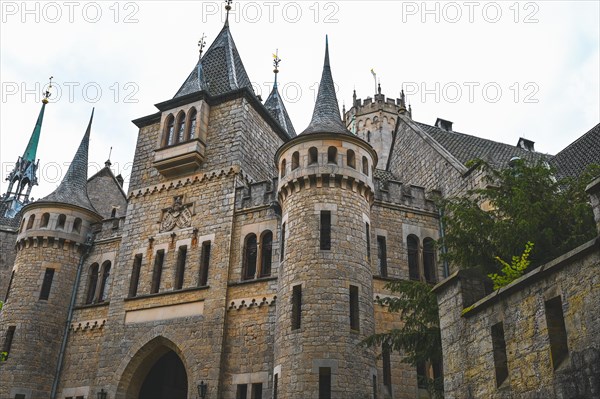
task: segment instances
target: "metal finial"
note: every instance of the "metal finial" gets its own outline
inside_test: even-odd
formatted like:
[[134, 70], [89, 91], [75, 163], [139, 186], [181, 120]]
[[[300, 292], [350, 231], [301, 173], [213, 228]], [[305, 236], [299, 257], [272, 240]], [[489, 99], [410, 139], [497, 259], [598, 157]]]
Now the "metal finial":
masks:
[[198, 42], [199, 52], [199, 57], [201, 58], [202, 56], [203, 50], [206, 44], [205, 38], [207, 37], [205, 35], [204, 32], [201, 38]]
[[225, 5], [226, 13], [226, 19], [225, 24], [228, 25], [228, 23], [229, 13], [232, 7], [231, 6], [232, 0], [225, 0], [226, 6]]
[[112, 151], [113, 147], [111, 146], [109, 151], [109, 155], [107, 161], [106, 160], [105, 165], [106, 167], [110, 167], [112, 164], [110, 160], [111, 159]]
[[274, 84], [275, 89], [277, 86], [277, 75], [279, 71], [279, 65], [281, 61], [281, 60], [278, 56], [278, 49], [276, 49], [276, 51], [273, 55], [273, 63], [274, 69], [273, 71], [275, 75]]
[[49, 84], [46, 90], [43, 95], [44, 97], [42, 100], [43, 103], [46, 104], [50, 101], [48, 100], [51, 96], [50, 88], [51, 90], [52, 88], [52, 81], [53, 77], [52, 75], [49, 79]]

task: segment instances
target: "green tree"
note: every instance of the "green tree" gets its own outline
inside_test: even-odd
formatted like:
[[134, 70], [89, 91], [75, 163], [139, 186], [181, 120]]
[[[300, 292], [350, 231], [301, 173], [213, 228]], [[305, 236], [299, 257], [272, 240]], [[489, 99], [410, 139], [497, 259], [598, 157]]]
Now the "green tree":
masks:
[[[399, 280], [387, 283], [385, 288], [391, 291], [392, 295], [379, 300], [380, 304], [388, 306], [388, 311], [399, 313], [403, 323], [402, 328], [394, 329], [387, 332], [373, 335], [364, 340], [363, 344], [369, 347], [385, 348], [404, 354], [403, 361], [416, 367], [419, 363], [431, 362], [441, 364], [442, 360], [441, 343], [437, 299], [431, 290], [431, 286], [425, 283], [417, 281]], [[443, 397], [443, 381], [441, 377], [435, 380], [430, 379], [425, 381], [433, 399]]]
[[600, 174], [600, 167], [594, 164], [578, 179], [567, 178], [557, 181], [555, 177], [555, 171], [543, 162], [530, 166], [523, 161], [516, 161], [511, 167], [499, 170], [482, 161], [476, 161], [480, 164], [476, 168], [483, 173], [485, 188], [472, 190], [464, 197], [444, 200], [440, 202], [446, 234], [440, 242], [447, 250], [446, 259], [459, 268], [480, 267], [486, 273], [499, 273], [501, 268], [495, 258], [509, 259], [520, 254], [527, 242], [534, 242], [535, 246], [528, 255], [532, 267], [536, 267], [595, 237], [596, 231], [592, 213], [585, 187], [594, 176]]

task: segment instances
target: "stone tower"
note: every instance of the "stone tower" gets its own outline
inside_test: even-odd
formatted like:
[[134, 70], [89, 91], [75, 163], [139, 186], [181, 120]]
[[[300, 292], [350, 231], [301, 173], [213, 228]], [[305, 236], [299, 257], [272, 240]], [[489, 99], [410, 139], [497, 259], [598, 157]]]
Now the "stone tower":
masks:
[[355, 90], [353, 96], [353, 105], [351, 109], [344, 113], [344, 119], [346, 128], [370, 144], [376, 150], [379, 161], [376, 167], [380, 169], [386, 169], [387, 162], [392, 144], [393, 136], [399, 114], [405, 114], [410, 117], [411, 111], [406, 108], [405, 96], [403, 90], [398, 99], [386, 98], [381, 92], [381, 86], [378, 84], [378, 91], [374, 98], [368, 97], [364, 100], [357, 98]]
[[101, 219], [88, 198], [86, 185], [89, 138], [92, 120], [91, 118], [87, 130], [65, 176], [57, 189], [45, 198], [25, 205], [22, 210], [22, 219], [16, 242], [17, 253], [13, 269], [14, 274], [7, 299], [0, 317], [0, 323], [8, 356], [7, 360], [0, 370], [0, 397], [5, 398], [20, 395], [31, 398], [45, 397], [55, 389], [53, 379], [60, 361], [59, 356], [65, 335], [65, 328], [72, 309], [72, 298], [81, 265], [85, 257], [91, 224]]
[[279, 169], [278, 199], [282, 209], [281, 261], [277, 295], [277, 320], [274, 355], [274, 390], [280, 398], [370, 398], [373, 392], [372, 383], [376, 373], [374, 352], [357, 346], [360, 341], [374, 332], [372, 276], [369, 245], [370, 210], [374, 193], [372, 173], [378, 156], [368, 143], [348, 131], [341, 120], [330, 68], [327, 44], [321, 81], [311, 123], [301, 134], [279, 148], [275, 158]]

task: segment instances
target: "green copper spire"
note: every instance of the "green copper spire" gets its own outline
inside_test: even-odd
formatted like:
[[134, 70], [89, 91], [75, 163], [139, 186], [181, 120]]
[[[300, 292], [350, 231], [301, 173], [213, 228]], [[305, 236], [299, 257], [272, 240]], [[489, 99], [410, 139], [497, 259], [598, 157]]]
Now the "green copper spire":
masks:
[[45, 107], [48, 102], [51, 95], [50, 90], [53, 88], [52, 83], [53, 75], [49, 79], [49, 84], [46, 90], [43, 95], [44, 97], [42, 100], [42, 106], [35, 126], [27, 146], [23, 155], [23, 160], [31, 162], [35, 162], [36, 155], [40, 137]]
[[42, 124], [46, 102], [43, 102], [37, 121], [30, 138], [27, 146], [23, 155], [23, 160], [31, 162], [35, 162], [36, 154], [40, 137]]

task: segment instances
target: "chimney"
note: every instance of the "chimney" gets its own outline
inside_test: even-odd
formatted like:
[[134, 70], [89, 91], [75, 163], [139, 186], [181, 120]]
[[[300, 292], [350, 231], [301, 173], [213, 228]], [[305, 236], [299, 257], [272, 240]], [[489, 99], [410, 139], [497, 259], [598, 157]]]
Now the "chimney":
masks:
[[120, 173], [117, 177], [116, 175], [116, 179], [120, 186], [123, 187], [124, 179]]
[[453, 122], [441, 118], [437, 118], [435, 123], [435, 127], [437, 127], [443, 130], [448, 131], [452, 131], [452, 128]]
[[591, 204], [593, 209], [594, 217], [597, 227], [599, 236], [600, 234], [600, 176], [598, 176], [586, 187], [586, 191], [590, 197]]
[[523, 149], [527, 151], [533, 152], [535, 151], [534, 144], [536, 144], [532, 141], [521, 137], [518, 142], [517, 147]]

